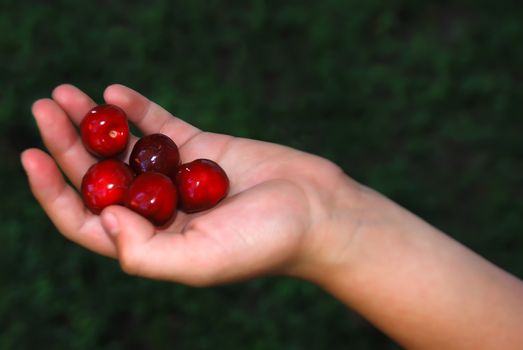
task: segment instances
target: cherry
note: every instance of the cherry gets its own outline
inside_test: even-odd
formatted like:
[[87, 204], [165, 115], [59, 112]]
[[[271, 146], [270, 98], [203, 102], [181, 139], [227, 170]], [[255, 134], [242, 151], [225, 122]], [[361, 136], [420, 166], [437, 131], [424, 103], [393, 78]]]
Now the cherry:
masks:
[[133, 179], [133, 174], [129, 166], [120, 160], [112, 159], [107, 159], [95, 164], [90, 167], [82, 179], [81, 190], [84, 203], [93, 213], [98, 214], [107, 206], [117, 204], [124, 204], [127, 190]]
[[107, 104], [103, 105], [99, 105], [91, 109], [85, 116], [80, 125], [80, 131], [82, 140], [87, 150], [95, 155], [99, 157], [112, 157], [124, 151], [128, 143], [129, 137], [129, 128], [125, 112], [120, 108], [114, 105]]
[[130, 166], [136, 174], [141, 174], [150, 171], [159, 172], [173, 179], [177, 168], [180, 162], [180, 157], [177, 145], [174, 141], [167, 136], [162, 134], [150, 134], [137, 141], [132, 150], [129, 161]]
[[222, 199], [226, 196], [229, 188], [229, 180], [224, 170], [216, 162], [206, 159], [198, 159], [189, 163], [183, 164], [179, 167], [176, 176], [176, 183], [178, 187], [180, 201], [182, 209], [188, 213], [200, 211], [208, 209], [214, 206]]
[[176, 209], [177, 201], [177, 193], [176, 188], [170, 178], [161, 173], [153, 172], [146, 172], [136, 177], [128, 189], [126, 203], [127, 207], [143, 216], [157, 226], [163, 226], [172, 218]]

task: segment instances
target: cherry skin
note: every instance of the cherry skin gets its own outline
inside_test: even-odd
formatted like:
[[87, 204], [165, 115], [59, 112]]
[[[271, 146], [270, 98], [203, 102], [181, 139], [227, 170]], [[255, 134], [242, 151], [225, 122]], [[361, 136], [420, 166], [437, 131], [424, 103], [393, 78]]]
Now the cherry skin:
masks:
[[90, 167], [82, 179], [81, 190], [83, 200], [85, 204], [93, 213], [98, 214], [107, 206], [117, 204], [124, 204], [126, 197], [127, 190], [132, 181], [134, 176], [129, 166], [120, 160], [112, 159], [107, 159], [95, 164]]
[[145, 136], [136, 142], [131, 153], [129, 163], [132, 170], [138, 175], [150, 171], [161, 173], [173, 179], [177, 168], [180, 162], [180, 157], [178, 148], [175, 142], [167, 136], [159, 133]]
[[162, 226], [169, 222], [173, 216], [175, 212], [177, 204], [177, 193], [176, 188], [170, 178], [161, 173], [151, 172], [146, 172], [136, 177], [130, 186], [127, 193], [126, 206], [146, 218], [156, 226]]
[[112, 157], [121, 153], [126, 149], [129, 139], [129, 128], [125, 112], [120, 108], [114, 105], [104, 104], [106, 105], [99, 105], [91, 109], [85, 116], [80, 125], [80, 132], [83, 143], [87, 150], [96, 156], [101, 157]]
[[216, 162], [206, 159], [198, 159], [189, 163], [183, 164], [179, 167], [176, 176], [176, 183], [178, 188], [181, 207], [184, 211], [190, 213], [210, 209], [226, 196], [229, 189], [229, 180], [224, 170]]

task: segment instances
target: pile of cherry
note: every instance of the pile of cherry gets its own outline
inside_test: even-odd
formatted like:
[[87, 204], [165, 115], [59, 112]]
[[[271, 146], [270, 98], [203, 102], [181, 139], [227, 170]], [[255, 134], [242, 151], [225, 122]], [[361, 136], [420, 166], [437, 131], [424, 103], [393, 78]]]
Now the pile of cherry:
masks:
[[199, 159], [180, 165], [180, 156], [178, 148], [174, 141], [164, 134], [150, 134], [137, 141], [130, 154], [129, 165], [115, 157], [126, 151], [129, 141], [129, 128], [126, 114], [120, 107], [106, 104], [97, 106], [90, 110], [81, 122], [80, 129], [82, 141], [88, 151], [102, 160], [90, 167], [82, 179], [81, 190], [84, 203], [93, 213], [98, 214], [109, 205], [123, 205], [145, 217], [156, 226], [162, 226], [170, 222], [174, 216], [178, 207], [187, 213], [191, 213], [210, 209], [226, 196], [229, 188], [229, 181], [225, 172], [217, 163], [207, 159]]

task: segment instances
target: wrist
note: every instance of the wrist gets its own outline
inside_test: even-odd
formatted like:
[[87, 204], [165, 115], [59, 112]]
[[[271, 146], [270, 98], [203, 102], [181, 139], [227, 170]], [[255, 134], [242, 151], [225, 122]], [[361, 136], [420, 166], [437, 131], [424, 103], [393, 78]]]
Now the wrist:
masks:
[[333, 274], [337, 274], [351, 266], [355, 257], [353, 252], [352, 241], [361, 231], [365, 231], [368, 221], [367, 217], [371, 211], [372, 207], [377, 200], [375, 192], [353, 180], [341, 171], [338, 177], [326, 187], [318, 191], [323, 196], [313, 201], [315, 210], [311, 210], [311, 223], [310, 228], [305, 237], [303, 246], [297, 260], [289, 274], [295, 277], [306, 280], [322, 286], [328, 281], [332, 280]]
[[359, 283], [361, 275], [380, 251], [387, 250], [387, 237], [396, 236], [398, 232], [413, 231], [425, 231], [431, 227], [411, 213], [371, 188], [360, 184], [343, 174], [335, 186], [330, 189], [332, 195], [329, 200], [324, 202], [324, 212], [313, 226], [306, 242], [302, 262], [294, 276], [307, 280], [316, 284], [327, 290], [339, 289], [341, 283], [346, 292], [351, 284], [355, 286]]

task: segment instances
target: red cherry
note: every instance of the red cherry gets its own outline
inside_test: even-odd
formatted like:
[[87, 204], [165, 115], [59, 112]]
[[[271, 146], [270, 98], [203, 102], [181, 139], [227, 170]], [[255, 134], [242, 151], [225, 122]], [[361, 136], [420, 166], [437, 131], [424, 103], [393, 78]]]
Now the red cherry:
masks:
[[127, 207], [143, 216], [157, 226], [165, 225], [173, 216], [175, 212], [177, 203], [177, 193], [176, 188], [170, 178], [160, 173], [152, 172], [146, 172], [136, 177], [128, 189], [126, 203]]
[[80, 125], [81, 138], [87, 150], [95, 155], [99, 157], [112, 157], [124, 151], [128, 143], [129, 137], [129, 128], [125, 112], [120, 108], [114, 105], [104, 104], [106, 105], [99, 105], [91, 109], [85, 116]]
[[117, 204], [124, 204], [127, 190], [133, 179], [133, 175], [131, 170], [127, 164], [119, 160], [113, 159], [107, 159], [95, 164], [89, 168], [82, 180], [81, 191], [84, 203], [93, 213], [98, 214], [107, 206]]
[[198, 159], [189, 163], [183, 164], [179, 167], [176, 176], [176, 183], [178, 187], [179, 197], [183, 210], [190, 213], [205, 210], [214, 206], [222, 199], [226, 196], [229, 188], [229, 180], [224, 170], [216, 162], [206, 159]]
[[180, 162], [180, 157], [177, 145], [172, 139], [165, 135], [156, 133], [145, 136], [136, 142], [131, 153], [129, 161], [130, 166], [136, 174], [140, 174], [150, 171], [159, 172], [173, 179], [177, 168]]

